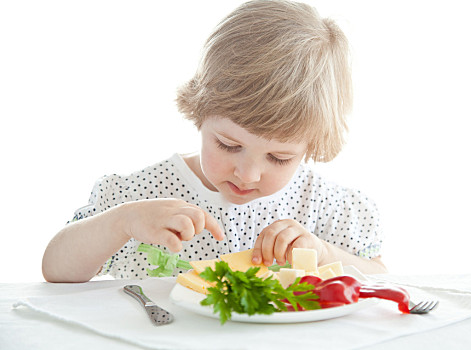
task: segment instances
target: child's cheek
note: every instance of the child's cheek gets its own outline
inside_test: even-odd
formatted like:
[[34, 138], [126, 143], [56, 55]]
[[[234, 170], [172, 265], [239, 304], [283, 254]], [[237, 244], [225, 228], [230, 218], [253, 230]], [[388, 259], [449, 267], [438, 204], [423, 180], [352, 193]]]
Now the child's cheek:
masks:
[[280, 169], [278, 168], [271, 172], [270, 176], [267, 176], [267, 186], [270, 192], [274, 193], [280, 190], [287, 185], [293, 176], [297, 168], [297, 164], [288, 168]]
[[225, 158], [220, 155], [217, 151], [208, 151], [203, 153], [201, 165], [204, 173], [208, 180], [214, 184], [217, 183], [219, 178], [225, 174], [223, 170], [225, 166]]

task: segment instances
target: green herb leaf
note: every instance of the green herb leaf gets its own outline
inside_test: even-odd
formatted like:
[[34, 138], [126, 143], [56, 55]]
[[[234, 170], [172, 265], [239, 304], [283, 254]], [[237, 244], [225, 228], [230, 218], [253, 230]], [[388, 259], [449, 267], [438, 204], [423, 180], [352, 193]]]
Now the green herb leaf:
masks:
[[[227, 320], [231, 319], [232, 312], [251, 315], [256, 314], [271, 314], [275, 312], [286, 311], [287, 309], [283, 300], [287, 300], [297, 311], [299, 305], [307, 310], [317, 309], [320, 308], [319, 303], [314, 300], [318, 297], [312, 293], [312, 285], [305, 283], [300, 284], [298, 279], [291, 286], [286, 289], [282, 287], [278, 280], [273, 279], [272, 276], [264, 279], [256, 276], [259, 268], [251, 268], [244, 272], [231, 270], [228, 264], [223, 261], [215, 263], [215, 270], [208, 267], [200, 274], [202, 278], [210, 282], [215, 282], [216, 286], [208, 289], [209, 293], [205, 299], [201, 301], [201, 305], [213, 306], [214, 313], [219, 313], [220, 323], [224, 324]], [[296, 292], [306, 292], [297, 296]]]
[[279, 272], [281, 268], [291, 268], [291, 264], [290, 266], [289, 262], [287, 262], [283, 265], [274, 264], [268, 267], [268, 269], [274, 272]]
[[158, 266], [157, 268], [153, 269], [147, 269], [147, 274], [151, 277], [164, 277], [171, 276], [176, 268], [179, 268], [188, 270], [192, 268], [190, 264], [187, 261], [180, 259], [178, 254], [171, 254], [167, 253], [156, 247], [148, 244], [141, 243], [137, 250], [138, 252], [142, 252], [147, 253], [147, 259], [150, 264]]

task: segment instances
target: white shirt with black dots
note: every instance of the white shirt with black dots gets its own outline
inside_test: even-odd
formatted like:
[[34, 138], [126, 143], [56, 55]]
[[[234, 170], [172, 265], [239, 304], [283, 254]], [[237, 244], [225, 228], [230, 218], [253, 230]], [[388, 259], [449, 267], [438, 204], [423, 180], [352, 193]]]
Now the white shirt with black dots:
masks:
[[[243, 205], [235, 205], [225, 200], [220, 193], [209, 190], [188, 167], [180, 155], [176, 154], [167, 160], [126, 176], [113, 175], [104, 177], [98, 180], [93, 189], [88, 205], [75, 211], [74, 221], [97, 214], [124, 202], [156, 198], [178, 198], [201, 207], [213, 216], [225, 231], [225, 240], [217, 241], [206, 230], [189, 241], [184, 240], [180, 258], [188, 261], [218, 258], [222, 254], [246, 250], [252, 248], [260, 232], [268, 225], [280, 219], [292, 219], [298, 221], [309, 231], [326, 241], [352, 254], [366, 258], [379, 257], [382, 240], [382, 233], [379, 223], [379, 214], [375, 203], [359, 192], [330, 183], [324, 180], [312, 170], [308, 164], [302, 163], [291, 180], [284, 188], [273, 195], [257, 199]], [[136, 252], [140, 242], [131, 238], [104, 266], [99, 274], [109, 274], [116, 278], [138, 279], [147, 278], [146, 268], [157, 268], [147, 262], [146, 253]], [[170, 253], [168, 249], [162, 246], [157, 246], [163, 250]], [[174, 275], [182, 271], [176, 268]]]

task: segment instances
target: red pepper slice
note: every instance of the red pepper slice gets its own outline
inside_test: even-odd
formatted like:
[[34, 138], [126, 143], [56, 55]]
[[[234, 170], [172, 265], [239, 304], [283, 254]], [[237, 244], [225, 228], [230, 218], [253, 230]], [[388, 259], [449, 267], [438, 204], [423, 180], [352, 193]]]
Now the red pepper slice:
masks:
[[358, 301], [360, 288], [362, 284], [352, 277], [348, 276], [338, 276], [321, 282], [315, 289], [315, 292], [319, 297], [318, 301], [322, 308], [328, 308], [353, 303]]
[[372, 297], [389, 300], [398, 303], [398, 307], [401, 312], [405, 313], [409, 313], [409, 303], [410, 297], [407, 291], [401, 287], [389, 285], [363, 285], [360, 290], [360, 298], [372, 298]]
[[[396, 302], [400, 311], [404, 313], [409, 313], [409, 295], [407, 291], [400, 287], [389, 285], [364, 285], [353, 277], [349, 276], [338, 276], [327, 280], [323, 280], [315, 276], [305, 276], [300, 279], [300, 283], [304, 282], [313, 285], [312, 292], [318, 296], [316, 300], [322, 308], [336, 307], [356, 302], [361, 298], [372, 298], [372, 297], [389, 300]], [[306, 292], [297, 292], [298, 295]], [[288, 306], [290, 311], [293, 308]], [[301, 311], [303, 309], [299, 307]]]
[[316, 276], [311, 275], [307, 275], [302, 277], [301, 276], [300, 283], [305, 283], [303, 282], [310, 284], [314, 286], [316, 286], [324, 281], [320, 278]]
[[312, 292], [320, 298], [314, 299], [319, 303], [322, 308], [326, 308], [340, 306], [347, 304], [353, 303], [358, 301], [361, 283], [354, 278], [349, 276], [340, 276], [325, 280], [319, 278], [314, 276], [305, 276], [300, 279], [300, 283], [306, 282], [314, 286]]
[[330, 283], [334, 281], [340, 281], [346, 285], [351, 287], [356, 288], [359, 286], [361, 286], [361, 284], [358, 280], [351, 276], [343, 275], [345, 276], [339, 276], [331, 278], [326, 280], [322, 280], [321, 285], [323, 284]]

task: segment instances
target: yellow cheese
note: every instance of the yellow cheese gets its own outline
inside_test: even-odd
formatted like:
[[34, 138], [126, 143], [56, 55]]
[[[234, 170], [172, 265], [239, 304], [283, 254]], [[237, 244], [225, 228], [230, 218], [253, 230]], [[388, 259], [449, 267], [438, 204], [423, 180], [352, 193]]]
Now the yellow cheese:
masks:
[[264, 279], [274, 275], [274, 272], [270, 270], [268, 270], [268, 271], [264, 273], [265, 274], [259, 276], [259, 277]]
[[335, 275], [335, 276], [332, 277], [339, 276], [345, 275], [344, 274], [344, 272], [342, 263], [339, 261], [338, 261], [324, 265], [318, 267], [319, 274], [322, 276], [323, 272], [329, 270], [327, 269], [332, 269]]
[[215, 270], [215, 263], [220, 260], [218, 259], [214, 259], [210, 260], [206, 260], [194, 261], [190, 261], [189, 263], [193, 268], [196, 273], [199, 274], [204, 271], [206, 267], [209, 267]]
[[293, 248], [292, 253], [292, 265], [293, 269], [301, 269], [307, 271], [313, 271], [313, 272], [317, 271], [317, 251], [313, 249], [301, 248]]
[[249, 268], [254, 267], [260, 267], [260, 270], [255, 274], [259, 277], [265, 274], [269, 270], [266, 266], [262, 264], [256, 265], [252, 263], [252, 255], [253, 249], [249, 249], [241, 252], [233, 253], [222, 255], [220, 257], [221, 260], [227, 262], [231, 269], [235, 271], [241, 271], [246, 272]]
[[305, 271], [301, 269], [280, 268], [278, 275], [279, 280], [284, 289], [285, 288], [286, 288], [290, 285], [295, 281], [297, 277], [302, 277], [305, 275]]
[[320, 278], [324, 280], [332, 278], [337, 276], [334, 271], [330, 268], [326, 269], [324, 269], [320, 274]]
[[318, 270], [314, 271], [306, 271], [305, 274], [307, 277], [308, 275], [313, 276], [320, 277]]
[[270, 270], [266, 270], [268, 271], [263, 274], [257, 277], [263, 278], [261, 279], [265, 279], [271, 277], [273, 278], [271, 279], [277, 279], [277, 280], [279, 279], [278, 274], [277, 272], [274, 272]]
[[193, 270], [186, 273], [180, 273], [177, 277], [176, 282], [183, 286], [200, 293], [204, 294], [208, 294], [208, 288], [215, 286], [207, 281], [203, 279]]

